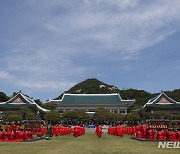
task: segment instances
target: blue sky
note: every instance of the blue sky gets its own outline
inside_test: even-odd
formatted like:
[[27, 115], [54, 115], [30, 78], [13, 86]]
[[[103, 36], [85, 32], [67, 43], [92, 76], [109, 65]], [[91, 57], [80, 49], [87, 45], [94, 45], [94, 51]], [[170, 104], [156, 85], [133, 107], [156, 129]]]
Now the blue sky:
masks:
[[142, 89], [152, 93], [179, 88], [180, 78], [180, 0], [81, 0], [0, 0], [0, 1], [0, 90], [10, 95], [15, 91], [21, 90], [26, 94], [34, 98], [40, 98], [43, 102], [47, 99], [54, 98], [74, 85], [88, 78], [96, 78], [109, 84], [114, 85], [121, 89], [126, 88], [131, 88]]

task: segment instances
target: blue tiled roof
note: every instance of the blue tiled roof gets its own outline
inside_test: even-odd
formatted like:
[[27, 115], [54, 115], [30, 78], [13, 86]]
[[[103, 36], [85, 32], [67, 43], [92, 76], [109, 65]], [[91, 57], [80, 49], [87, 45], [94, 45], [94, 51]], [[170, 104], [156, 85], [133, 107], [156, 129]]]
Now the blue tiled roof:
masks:
[[122, 100], [119, 94], [64, 94], [62, 100], [51, 100], [51, 102], [53, 102], [57, 104], [120, 104], [124, 103], [131, 104], [135, 102], [135, 100]]

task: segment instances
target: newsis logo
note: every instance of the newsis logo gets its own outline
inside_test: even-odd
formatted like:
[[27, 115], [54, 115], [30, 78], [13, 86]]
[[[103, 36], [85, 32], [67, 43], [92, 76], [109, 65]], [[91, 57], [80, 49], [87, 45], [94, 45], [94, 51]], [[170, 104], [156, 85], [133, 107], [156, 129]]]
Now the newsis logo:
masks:
[[177, 149], [180, 148], [180, 142], [166, 141], [162, 142], [159, 142], [158, 144], [158, 148], [173, 148]]

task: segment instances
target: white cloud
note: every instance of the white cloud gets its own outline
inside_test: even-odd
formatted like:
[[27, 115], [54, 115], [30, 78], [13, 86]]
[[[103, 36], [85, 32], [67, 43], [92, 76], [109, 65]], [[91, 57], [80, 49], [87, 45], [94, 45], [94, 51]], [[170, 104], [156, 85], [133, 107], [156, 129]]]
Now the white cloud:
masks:
[[11, 74], [10, 76], [9, 72], [4, 71], [0, 71], [0, 79], [10, 79], [11, 78]]
[[19, 85], [27, 88], [38, 89], [42, 89], [46, 90], [45, 89], [49, 90], [50, 89], [54, 90], [61, 89], [66, 89], [72, 87], [74, 84], [74, 82], [68, 81], [63, 81], [59, 82], [55, 81], [40, 81], [42, 80], [36, 81], [33, 80], [29, 81], [18, 81], [18, 83]]
[[[173, 2], [169, 1], [157, 1], [149, 5], [148, 3], [141, 4], [140, 1], [132, 1], [128, 0], [126, 1], [98, 1], [96, 2], [92, 1], [88, 1], [88, 5], [84, 4], [81, 4], [80, 8], [76, 8], [71, 10], [68, 16], [59, 16], [53, 17], [45, 24], [48, 29], [55, 32], [60, 35], [65, 35], [75, 47], [70, 50], [84, 50], [80, 43], [83, 41], [87, 44], [86, 53], [91, 52], [95, 57], [101, 55], [109, 55], [109, 53], [115, 53], [115, 55], [119, 55], [119, 59], [125, 60], [134, 59], [135, 55], [137, 57], [141, 50], [148, 47], [158, 43], [174, 33], [175, 32], [180, 30], [180, 15], [179, 11], [180, 7], [180, 1]], [[87, 42], [93, 42], [93, 41], [97, 43], [96, 46], [89, 46]], [[93, 50], [88, 50], [87, 48], [91, 48]], [[71, 6], [68, 2], [69, 8]], [[116, 7], [115, 11], [113, 9]], [[122, 11], [122, 7], [124, 8]]]

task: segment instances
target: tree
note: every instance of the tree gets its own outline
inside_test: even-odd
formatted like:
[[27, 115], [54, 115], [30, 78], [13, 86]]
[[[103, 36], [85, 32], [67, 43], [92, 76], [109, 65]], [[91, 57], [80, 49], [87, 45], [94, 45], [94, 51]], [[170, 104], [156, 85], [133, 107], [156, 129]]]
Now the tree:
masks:
[[138, 113], [136, 112], [132, 112], [134, 113], [129, 113], [125, 115], [125, 120], [129, 121], [128, 122], [128, 124], [133, 125], [137, 125], [137, 124], [140, 119], [140, 117]]
[[78, 119], [78, 115], [76, 111], [67, 111], [63, 113], [63, 118], [70, 120], [74, 119]]
[[55, 110], [56, 109], [56, 105], [52, 103], [46, 103], [42, 104], [42, 107], [50, 110]]
[[0, 102], [5, 102], [9, 100], [9, 98], [5, 93], [1, 92], [0, 93]]
[[6, 120], [11, 121], [9, 122], [13, 122], [22, 121], [22, 117], [19, 113], [15, 112], [11, 112], [6, 116]]
[[115, 113], [115, 119], [118, 121], [123, 121], [125, 117], [125, 116], [120, 113]]
[[40, 99], [35, 99], [37, 100], [34, 100], [36, 104], [37, 104], [42, 107], [42, 101], [41, 103]]
[[39, 118], [39, 115], [36, 113], [27, 113], [26, 117], [28, 118], [26, 119], [35, 119]]
[[95, 111], [95, 113], [93, 117], [94, 120], [98, 122], [105, 121], [107, 120], [109, 113], [106, 109], [102, 108], [97, 108]]
[[58, 122], [60, 119], [60, 115], [58, 111], [54, 110], [53, 110], [49, 112], [48, 112], [45, 117], [46, 122], [47, 121], [51, 121], [53, 124], [59, 123]]
[[17, 92], [13, 92], [12, 96], [10, 97], [13, 97], [17, 95], [18, 93]]
[[88, 120], [89, 118], [88, 114], [84, 111], [86, 110], [76, 110], [72, 111], [68, 111], [63, 114], [63, 118], [65, 119], [72, 120], [76, 120], [74, 119], [83, 121], [85, 120]]
[[89, 118], [88, 114], [84, 111], [86, 110], [77, 110], [76, 113], [77, 111], [78, 119], [81, 120], [88, 120]]
[[[28, 108], [28, 107], [23, 107], [19, 109], [19, 113], [22, 115], [23, 120], [26, 120], [27, 118], [33, 118], [32, 116], [29, 117], [27, 115], [31, 115], [31, 113], [33, 113], [33, 110], [31, 108]], [[35, 118], [35, 117], [34, 118]]]

